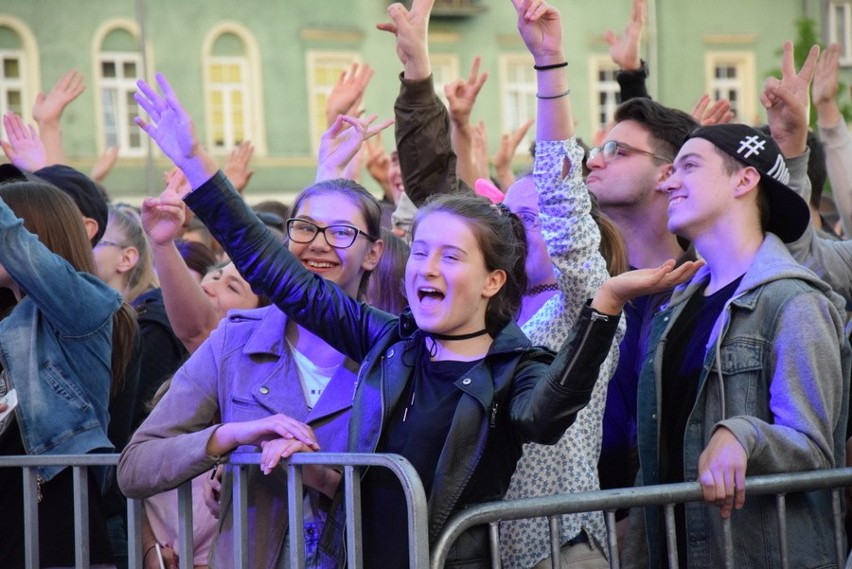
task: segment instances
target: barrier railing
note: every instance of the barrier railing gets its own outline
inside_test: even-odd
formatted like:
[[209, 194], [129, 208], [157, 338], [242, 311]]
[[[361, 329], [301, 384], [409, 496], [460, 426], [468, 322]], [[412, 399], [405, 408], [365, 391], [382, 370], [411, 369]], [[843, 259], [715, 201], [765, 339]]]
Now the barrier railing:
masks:
[[[286, 462], [288, 487], [289, 528], [302, 527], [303, 507], [302, 467], [310, 463], [343, 468], [346, 517], [347, 567], [362, 568], [360, 489], [361, 470], [366, 467], [388, 468], [400, 480], [405, 496], [408, 515], [408, 531], [410, 547], [409, 561], [411, 567], [428, 567], [429, 557], [426, 497], [418, 475], [410, 463], [398, 455], [343, 453], [296, 454]], [[75, 545], [75, 568], [89, 569], [88, 494], [88, 468], [115, 465], [118, 461], [118, 454], [93, 454], [89, 455], [24, 456], [0, 456], [0, 468], [22, 468], [25, 535], [25, 568], [30, 569], [39, 567], [38, 484], [35, 472], [36, 467], [61, 465], [73, 468]], [[227, 464], [233, 470], [234, 545], [233, 567], [248, 567], [247, 480], [243, 470], [260, 462], [261, 454], [232, 454]], [[178, 488], [178, 510], [181, 537], [176, 551], [181, 559], [193, 559], [192, 488], [189, 480]], [[141, 540], [142, 516], [141, 500], [128, 500], [128, 563], [130, 569], [141, 569], [143, 565]], [[304, 567], [304, 533], [292, 530], [289, 534], [290, 567]]]
[[[303, 497], [301, 468], [310, 463], [342, 468], [346, 503], [347, 567], [362, 567], [361, 545], [360, 474], [364, 467], [389, 468], [400, 479], [406, 498], [410, 550], [409, 567], [441, 569], [455, 540], [470, 527], [489, 524], [494, 569], [499, 567], [499, 521], [546, 516], [550, 521], [551, 560], [559, 560], [559, 518], [562, 514], [602, 510], [607, 518], [610, 567], [618, 569], [619, 560], [615, 529], [615, 510], [640, 506], [664, 506], [670, 566], [678, 566], [674, 514], [674, 504], [702, 500], [702, 491], [698, 482], [580, 493], [488, 503], [470, 507], [450, 519], [430, 553], [428, 542], [427, 502], [420, 480], [410, 463], [397, 455], [333, 453], [296, 454], [284, 466], [288, 471], [289, 527], [301, 527]], [[75, 566], [79, 569], [89, 569], [88, 532], [88, 468], [116, 465], [118, 454], [104, 455], [22, 456], [0, 456], [0, 468], [14, 467], [23, 469], [23, 477], [26, 568], [39, 567], [38, 490], [35, 469], [43, 466], [64, 465], [73, 468], [75, 533]], [[748, 477], [746, 481], [748, 496], [775, 494], [780, 531], [779, 540], [783, 567], [789, 566], [786, 526], [786, 494], [826, 489], [832, 489], [834, 534], [838, 566], [845, 566], [845, 557], [842, 497], [843, 487], [852, 486], [852, 468]], [[234, 546], [233, 567], [244, 567], [248, 565], [247, 503], [248, 487], [244, 469], [260, 462], [260, 454], [234, 454], [228, 464], [233, 468]], [[191, 481], [178, 488], [178, 507], [180, 530], [178, 553], [182, 559], [193, 559]], [[130, 569], [142, 569], [141, 526], [141, 501], [128, 499], [128, 556]], [[304, 566], [304, 534], [289, 531], [290, 567]], [[726, 567], [733, 567], [733, 544], [729, 519], [724, 525]]]
[[[563, 514], [591, 511], [604, 511], [607, 521], [610, 568], [619, 569], [619, 559], [615, 528], [615, 510], [640, 506], [664, 506], [666, 534], [669, 552], [669, 566], [678, 567], [674, 507], [676, 503], [702, 501], [703, 494], [699, 482], [690, 482], [646, 487], [588, 492], [480, 504], [467, 508], [449, 520], [432, 549], [431, 569], [441, 569], [454, 542], [470, 527], [489, 524], [492, 552], [499, 552], [499, 521], [527, 518], [547, 517], [550, 525], [551, 561], [554, 567], [559, 567], [559, 516]], [[746, 477], [747, 496], [775, 494], [780, 531], [779, 537], [783, 568], [789, 567], [786, 527], [786, 493], [832, 489], [833, 519], [838, 567], [845, 567], [843, 512], [841, 496], [844, 486], [852, 486], [852, 468], [836, 469]], [[729, 518], [723, 525], [725, 548], [725, 568], [733, 568], [733, 543]], [[501, 568], [499, 555], [492, 555], [494, 569]]]

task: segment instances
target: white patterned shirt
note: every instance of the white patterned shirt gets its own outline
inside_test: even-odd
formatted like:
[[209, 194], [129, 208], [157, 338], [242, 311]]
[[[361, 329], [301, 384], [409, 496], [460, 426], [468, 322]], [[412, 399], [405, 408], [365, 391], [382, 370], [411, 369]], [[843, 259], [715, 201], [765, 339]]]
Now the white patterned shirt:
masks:
[[[534, 344], [558, 350], [567, 338], [581, 309], [609, 276], [605, 261], [599, 252], [600, 232], [590, 213], [591, 200], [581, 172], [582, 150], [574, 139], [563, 141], [537, 141], [534, 176], [537, 189], [542, 233], [553, 264], [560, 292], [548, 300], [521, 328]], [[618, 346], [624, 333], [624, 322], [622, 318], [615, 340], [602, 366], [589, 404], [579, 412], [575, 421], [556, 445], [526, 444], [505, 498], [514, 499], [599, 490], [597, 467], [601, 444], [603, 415], [608, 383], [618, 362]], [[547, 517], [506, 521], [500, 524], [502, 564], [506, 569], [528, 569], [550, 555], [549, 527]], [[606, 527], [601, 511], [562, 515], [560, 543], [565, 543], [583, 530], [606, 552]], [[572, 166], [567, 176], [562, 178], [563, 163], [566, 158]]]

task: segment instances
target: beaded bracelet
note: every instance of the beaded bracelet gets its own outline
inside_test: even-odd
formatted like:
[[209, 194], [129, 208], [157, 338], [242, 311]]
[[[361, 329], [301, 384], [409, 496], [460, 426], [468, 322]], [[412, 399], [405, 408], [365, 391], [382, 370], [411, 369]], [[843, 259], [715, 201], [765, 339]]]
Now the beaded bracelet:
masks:
[[565, 62], [543, 65], [535, 65], [533, 66], [535, 70], [539, 71], [555, 69], [566, 67], [568, 66], [568, 62], [566, 60]]
[[572, 89], [569, 89], [561, 93], [553, 95], [548, 95], [536, 94], [537, 98], [546, 100], [551, 99], [556, 99], [570, 95]]

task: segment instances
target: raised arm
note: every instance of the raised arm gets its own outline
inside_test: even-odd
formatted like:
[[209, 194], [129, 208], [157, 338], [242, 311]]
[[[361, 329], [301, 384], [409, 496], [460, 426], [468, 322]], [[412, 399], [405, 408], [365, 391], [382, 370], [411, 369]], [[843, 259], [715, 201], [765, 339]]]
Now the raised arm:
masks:
[[641, 39], [644, 29], [646, 17], [644, 0], [633, 0], [631, 17], [621, 36], [617, 36], [613, 30], [607, 30], [604, 34], [604, 38], [608, 45], [611, 59], [618, 67], [617, 80], [621, 88], [622, 102], [633, 98], [649, 98], [646, 85], [647, 71], [641, 59], [640, 53], [641, 47]]
[[68, 163], [62, 146], [61, 117], [65, 108], [85, 91], [83, 76], [76, 70], [70, 70], [61, 77], [47, 94], [42, 93], [38, 94], [32, 110], [33, 117], [38, 125], [41, 137], [44, 142], [47, 153], [47, 165]]
[[844, 232], [847, 237], [852, 236], [852, 139], [837, 100], [839, 85], [839, 59], [840, 45], [835, 43], [827, 47], [820, 56], [814, 76], [812, 88], [812, 96], [817, 115], [817, 122], [820, 138], [824, 145], [826, 158], [826, 165], [834, 199], [839, 211]]
[[141, 211], [143, 227], [149, 239], [166, 310], [175, 335], [190, 353], [194, 353], [218, 325], [219, 319], [215, 306], [191, 273], [175, 244], [175, 240], [180, 235], [184, 221], [186, 207], [180, 195], [179, 187], [182, 182], [182, 174], [172, 176], [168, 186], [158, 198], [148, 197], [143, 201]]
[[250, 169], [249, 165], [254, 152], [254, 147], [251, 141], [243, 141], [235, 146], [229, 155], [228, 159], [222, 170], [225, 175], [231, 182], [237, 191], [242, 195], [247, 185], [254, 173], [254, 171]]
[[[488, 72], [478, 73], [482, 59], [478, 56], [473, 59], [470, 72], [466, 80], [459, 78], [445, 86], [444, 90], [448, 103], [451, 122], [451, 135], [452, 145], [457, 157], [456, 172], [459, 178], [472, 188], [477, 178], [481, 177], [481, 166], [478, 162], [475, 150], [476, 145], [474, 127], [469, 120], [478, 95], [488, 76]], [[487, 163], [485, 169], [487, 175]]]
[[456, 156], [451, 147], [449, 115], [446, 108], [434, 92], [427, 37], [429, 18], [434, 0], [413, 0], [410, 10], [398, 3], [391, 4], [387, 10], [392, 22], [377, 24], [378, 29], [393, 33], [396, 38], [396, 50], [404, 69], [401, 79], [400, 92], [395, 102], [396, 143], [406, 196], [418, 207], [433, 193], [449, 193], [457, 190]]

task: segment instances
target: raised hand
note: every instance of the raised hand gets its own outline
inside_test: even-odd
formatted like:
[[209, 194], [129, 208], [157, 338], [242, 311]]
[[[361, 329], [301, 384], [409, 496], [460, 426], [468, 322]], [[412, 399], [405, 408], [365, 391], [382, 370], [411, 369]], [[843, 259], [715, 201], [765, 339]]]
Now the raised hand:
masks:
[[228, 158], [223, 170], [224, 175], [229, 179], [236, 190], [242, 194], [249, 181], [254, 174], [254, 170], [249, 170], [249, 164], [254, 152], [254, 145], [249, 141], [243, 141], [235, 146]]
[[488, 76], [488, 72], [479, 73], [481, 58], [477, 55], [473, 60], [468, 78], [464, 80], [460, 78], [444, 86], [444, 92], [448, 102], [448, 108], [451, 120], [458, 125], [465, 125], [469, 124], [471, 113], [477, 97]]
[[720, 506], [722, 519], [730, 517], [733, 509], [741, 509], [745, 502], [745, 479], [747, 463], [747, 456], [745, 450], [729, 429], [720, 426], [712, 435], [707, 446], [699, 458], [698, 479], [702, 487], [705, 501]]
[[390, 155], [385, 151], [381, 141], [381, 132], [378, 132], [373, 139], [364, 140], [364, 162], [368, 172], [375, 181], [380, 184], [386, 196], [392, 196], [391, 184], [389, 176], [390, 160]]
[[409, 79], [425, 79], [431, 75], [431, 66], [428, 54], [427, 34], [431, 11], [435, 0], [412, 0], [410, 11], [402, 3], [394, 3], [388, 6], [387, 13], [392, 22], [376, 24], [378, 29], [392, 33], [397, 37], [396, 50], [399, 58], [404, 67], [404, 78]]
[[606, 314], [615, 314], [620, 313], [626, 303], [637, 297], [668, 290], [691, 279], [704, 264], [704, 260], [688, 261], [676, 267], [674, 260], [669, 260], [657, 268], [631, 270], [606, 280], [593, 300], [592, 307]]
[[645, 23], [645, 0], [634, 0], [631, 19], [625, 28], [624, 33], [619, 37], [611, 30], [607, 30], [604, 34], [604, 38], [610, 48], [610, 56], [613, 62], [622, 70], [638, 70], [641, 66], [640, 50], [642, 33]]
[[48, 94], [38, 93], [32, 111], [33, 119], [40, 125], [47, 123], [58, 123], [66, 106], [85, 91], [83, 76], [76, 70], [70, 70], [61, 77]]
[[147, 197], [143, 200], [141, 208], [141, 218], [144, 231], [154, 246], [166, 245], [172, 242], [182, 234], [186, 218], [187, 209], [179, 189], [183, 183], [182, 175], [171, 175], [169, 184], [159, 197]]
[[532, 55], [537, 65], [545, 65], [564, 62], [562, 39], [562, 25], [561, 16], [558, 10], [543, 0], [511, 0], [518, 14], [518, 29], [525, 44]]
[[691, 112], [692, 117], [702, 126], [706, 126], [718, 124], [725, 124], [731, 122], [734, 118], [734, 113], [731, 109], [731, 102], [725, 99], [720, 99], [714, 102], [709, 95], [704, 94], [699, 100], [693, 108]]
[[47, 166], [47, 157], [45, 147], [35, 127], [24, 123], [20, 116], [10, 112], [3, 116], [3, 124], [8, 141], [0, 141], [0, 146], [12, 164], [24, 170], [35, 171]]
[[198, 187], [210, 178], [217, 170], [217, 166], [203, 149], [197, 137], [192, 119], [184, 109], [166, 78], [157, 72], [156, 79], [162, 95], [146, 82], [142, 80], [137, 81], [138, 90], [133, 97], [150, 117], [150, 122], [136, 116], [135, 122], [158, 146], [186, 176], [192, 188]]
[[535, 120], [530, 118], [511, 133], [502, 135], [499, 147], [493, 158], [496, 174], [502, 188], [505, 190], [514, 182], [515, 178], [511, 165], [520, 144], [524, 139]]
[[320, 142], [317, 181], [339, 177], [344, 169], [358, 152], [364, 140], [373, 136], [393, 123], [393, 119], [388, 119], [375, 125], [371, 124], [377, 119], [376, 114], [362, 119], [341, 114], [323, 135]]
[[326, 100], [326, 113], [327, 123], [330, 127], [339, 115], [357, 116], [360, 110], [359, 108], [368, 84], [375, 72], [370, 65], [353, 63], [350, 69], [342, 72], [337, 82]]
[[839, 89], [839, 66], [840, 48], [839, 44], [835, 43], [828, 46], [820, 55], [813, 78], [812, 91], [813, 103], [817, 112], [818, 122], [821, 126], [832, 127], [840, 123], [842, 117], [837, 100], [837, 96]]
[[781, 69], [783, 74], [780, 79], [773, 77], [767, 79], [760, 97], [761, 103], [766, 109], [771, 134], [777, 142], [785, 157], [799, 155], [805, 151], [809, 118], [809, 98], [810, 84], [814, 74], [820, 49], [818, 45], [812, 46], [806, 60], [798, 72], [795, 68], [792, 43], [788, 41], [784, 43]]

